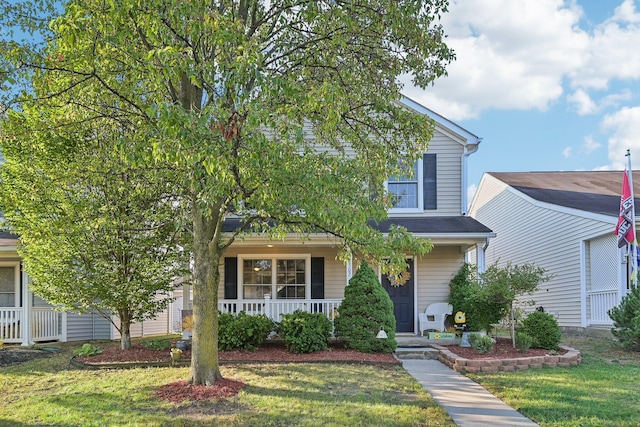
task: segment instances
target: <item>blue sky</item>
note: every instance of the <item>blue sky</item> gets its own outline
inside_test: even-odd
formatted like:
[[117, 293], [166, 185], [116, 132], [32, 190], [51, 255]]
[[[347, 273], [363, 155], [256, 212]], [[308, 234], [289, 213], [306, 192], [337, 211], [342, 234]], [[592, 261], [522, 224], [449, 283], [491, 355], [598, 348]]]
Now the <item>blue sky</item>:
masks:
[[449, 44], [456, 52], [457, 60], [449, 66], [449, 75], [424, 91], [407, 86], [404, 91], [406, 95], [462, 126], [483, 139], [479, 151], [469, 158], [469, 201], [484, 172], [523, 171], [557, 171], [623, 169], [627, 149], [631, 149], [633, 169], [640, 169], [640, 0], [451, 0], [449, 11], [442, 21]]

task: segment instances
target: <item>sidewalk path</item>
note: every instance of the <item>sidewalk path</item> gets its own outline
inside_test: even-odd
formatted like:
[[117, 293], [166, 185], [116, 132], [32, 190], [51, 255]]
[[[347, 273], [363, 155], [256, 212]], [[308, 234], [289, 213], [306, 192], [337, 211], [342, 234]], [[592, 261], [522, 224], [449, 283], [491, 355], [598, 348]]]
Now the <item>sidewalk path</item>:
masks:
[[458, 427], [480, 427], [484, 426], [497, 427], [532, 427], [539, 426], [506, 404], [475, 382], [448, 367], [436, 360], [402, 360], [404, 369], [418, 381], [448, 413]]

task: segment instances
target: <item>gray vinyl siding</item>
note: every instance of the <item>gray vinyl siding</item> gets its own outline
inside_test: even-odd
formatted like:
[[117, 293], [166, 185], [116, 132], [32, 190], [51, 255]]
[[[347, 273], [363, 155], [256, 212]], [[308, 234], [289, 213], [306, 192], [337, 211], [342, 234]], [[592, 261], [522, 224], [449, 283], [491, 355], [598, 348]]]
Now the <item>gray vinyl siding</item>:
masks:
[[[420, 215], [429, 216], [453, 216], [460, 215], [461, 211], [462, 191], [462, 179], [461, 175], [462, 159], [462, 155], [464, 151], [464, 146], [447, 133], [445, 129], [437, 127], [435, 131], [432, 139], [429, 143], [428, 153], [433, 154], [437, 154], [437, 172], [436, 176], [437, 188], [437, 209], [429, 210], [425, 210]], [[336, 152], [331, 147], [318, 145], [315, 148], [320, 152]], [[394, 211], [390, 217], [402, 215], [402, 212], [398, 212]], [[354, 155], [353, 151], [347, 150], [346, 155]], [[414, 216], [417, 214], [413, 213], [410, 215]]]
[[536, 306], [543, 306], [546, 311], [556, 315], [560, 326], [575, 327], [582, 327], [581, 314], [582, 303], [581, 282], [581, 241], [613, 232], [612, 224], [575, 215], [532, 203], [529, 199], [490, 176], [485, 174], [471, 209], [470, 215], [497, 233], [497, 237], [491, 239], [486, 254], [487, 267], [496, 262], [503, 265], [509, 262], [513, 264], [535, 263], [554, 276], [551, 280], [540, 285], [538, 290], [533, 296]]
[[69, 312], [67, 315], [67, 341], [95, 340], [111, 339], [111, 324], [108, 320], [96, 313], [92, 312], [78, 314]]
[[424, 211], [424, 216], [451, 216], [460, 215], [462, 195], [461, 192], [461, 157], [464, 149], [462, 145], [447, 136], [439, 130], [436, 130], [432, 139], [429, 144], [429, 148], [427, 152], [437, 154], [437, 173], [436, 177], [437, 185], [437, 209]]
[[[170, 324], [170, 309], [166, 307], [166, 309], [156, 314], [155, 318], [140, 322], [132, 323], [130, 327], [130, 334], [132, 338], [149, 336], [166, 335], [171, 333]], [[120, 334], [114, 326], [114, 339], [120, 339]], [[119, 325], [119, 319], [115, 318], [115, 323]]]

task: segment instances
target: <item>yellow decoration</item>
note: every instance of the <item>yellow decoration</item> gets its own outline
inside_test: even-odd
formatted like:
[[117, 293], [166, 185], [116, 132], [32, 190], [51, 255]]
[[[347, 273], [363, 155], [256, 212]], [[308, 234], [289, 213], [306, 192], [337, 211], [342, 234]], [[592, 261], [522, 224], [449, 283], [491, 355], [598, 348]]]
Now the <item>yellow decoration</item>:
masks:
[[410, 272], [405, 270], [399, 274], [389, 273], [388, 278], [391, 286], [397, 287], [405, 285], [409, 280], [411, 278], [411, 274]]
[[458, 311], [455, 315], [454, 317], [455, 323], [460, 324], [466, 323], [466, 316], [464, 312]]
[[193, 329], [193, 316], [189, 316], [185, 318], [183, 323], [182, 324], [183, 331], [186, 331], [191, 332]]

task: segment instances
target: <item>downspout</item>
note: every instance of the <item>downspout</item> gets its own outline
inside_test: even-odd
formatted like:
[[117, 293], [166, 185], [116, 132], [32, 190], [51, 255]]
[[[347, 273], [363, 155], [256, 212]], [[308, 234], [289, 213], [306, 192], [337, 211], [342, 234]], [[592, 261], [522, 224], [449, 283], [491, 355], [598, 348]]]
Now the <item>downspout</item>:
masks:
[[491, 238], [486, 238], [484, 243], [481, 248], [482, 249], [478, 248], [476, 251], [476, 260], [477, 268], [479, 273], [484, 273], [486, 269], [486, 251], [489, 245], [489, 239]]
[[481, 138], [478, 138], [476, 143], [470, 145], [474, 148], [469, 149], [469, 144], [464, 145], [464, 150], [461, 156], [461, 214], [465, 217], [468, 213], [468, 202], [467, 187], [468, 183], [467, 162], [467, 158], [478, 150], [479, 143], [481, 142]]

